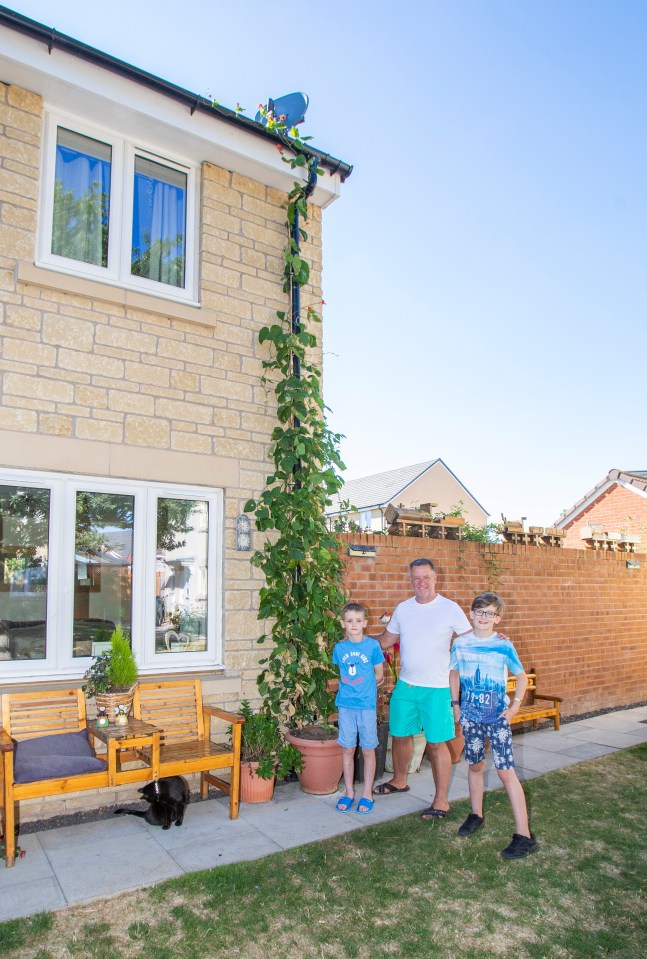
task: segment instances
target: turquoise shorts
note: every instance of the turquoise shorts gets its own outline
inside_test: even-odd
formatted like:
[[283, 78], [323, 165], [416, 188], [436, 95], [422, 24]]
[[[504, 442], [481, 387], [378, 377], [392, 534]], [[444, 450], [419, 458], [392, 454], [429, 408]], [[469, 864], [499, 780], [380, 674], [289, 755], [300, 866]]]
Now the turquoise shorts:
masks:
[[427, 742], [432, 743], [445, 742], [454, 738], [455, 732], [454, 720], [451, 705], [451, 696], [449, 688], [436, 688], [413, 686], [405, 682], [398, 680], [390, 701], [389, 726], [391, 736], [404, 737], [424, 732]]

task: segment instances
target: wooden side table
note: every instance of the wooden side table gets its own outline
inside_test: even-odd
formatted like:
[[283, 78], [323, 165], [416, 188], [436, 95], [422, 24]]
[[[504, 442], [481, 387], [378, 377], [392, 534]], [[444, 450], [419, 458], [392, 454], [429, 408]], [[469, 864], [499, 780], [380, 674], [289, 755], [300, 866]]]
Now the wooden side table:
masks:
[[[155, 780], [159, 778], [159, 763], [161, 730], [153, 725], [131, 718], [126, 725], [111, 724], [101, 727], [89, 723], [87, 728], [90, 738], [104, 743], [107, 747], [108, 773], [109, 786], [113, 786], [137, 782], [150, 778]], [[121, 768], [121, 751], [150, 748], [150, 764], [143, 759], [141, 753], [138, 757], [144, 764], [144, 768], [126, 770]]]

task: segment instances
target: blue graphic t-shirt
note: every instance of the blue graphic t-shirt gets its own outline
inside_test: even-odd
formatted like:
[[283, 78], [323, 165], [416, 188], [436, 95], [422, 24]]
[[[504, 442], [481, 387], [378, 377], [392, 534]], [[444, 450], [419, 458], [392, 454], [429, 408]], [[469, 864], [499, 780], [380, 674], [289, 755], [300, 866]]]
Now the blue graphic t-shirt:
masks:
[[496, 632], [488, 638], [478, 638], [471, 632], [455, 639], [450, 656], [450, 669], [459, 671], [461, 690], [461, 717], [473, 721], [486, 724], [495, 721], [508, 705], [506, 690], [508, 669], [514, 676], [524, 670], [512, 642], [500, 638]]
[[366, 637], [360, 642], [353, 642], [346, 639], [337, 643], [333, 651], [333, 663], [339, 666], [340, 672], [339, 689], [335, 701], [337, 706], [356, 709], [372, 709], [376, 707], [377, 697], [377, 687], [374, 666], [384, 661], [384, 656], [379, 643], [374, 638]]

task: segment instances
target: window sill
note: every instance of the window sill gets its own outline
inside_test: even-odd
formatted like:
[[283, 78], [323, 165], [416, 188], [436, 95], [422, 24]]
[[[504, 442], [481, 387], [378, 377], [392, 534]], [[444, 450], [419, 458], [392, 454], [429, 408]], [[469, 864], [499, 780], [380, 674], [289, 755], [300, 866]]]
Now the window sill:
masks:
[[42, 267], [29, 263], [22, 262], [17, 265], [16, 276], [17, 282], [23, 283], [68, 294], [85, 296], [92, 300], [97, 300], [129, 309], [143, 310], [169, 318], [215, 327], [217, 320], [217, 315], [214, 311], [203, 308], [199, 303], [187, 303], [102, 282]]
[[[83, 685], [84, 681], [83, 677], [76, 676], [64, 677], [39, 677], [32, 674], [31, 676], [23, 675], [5, 679], [0, 684], [0, 696], [4, 694], [31, 691], [35, 688], [45, 690], [51, 689], [76, 688]], [[165, 681], [172, 675], [174, 679], [183, 679], [188, 680], [196, 678], [205, 679], [209, 678], [218, 679], [231, 679], [231, 674], [227, 675], [225, 666], [211, 666], [201, 667], [180, 667], [174, 670], [160, 670], [159, 668], [140, 671], [140, 680], [144, 682]]]

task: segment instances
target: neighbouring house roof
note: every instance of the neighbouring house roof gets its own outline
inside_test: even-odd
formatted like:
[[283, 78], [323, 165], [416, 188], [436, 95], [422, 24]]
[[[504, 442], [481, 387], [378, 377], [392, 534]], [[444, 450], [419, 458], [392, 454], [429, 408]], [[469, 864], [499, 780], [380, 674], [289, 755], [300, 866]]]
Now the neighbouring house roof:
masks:
[[384, 507], [392, 502], [434, 465], [440, 464], [448, 471], [471, 498], [488, 516], [489, 514], [442, 460], [438, 458], [433, 460], [398, 468], [346, 482], [338, 494], [326, 515], [333, 515], [338, 512], [340, 504], [347, 501], [359, 511]]
[[558, 528], [565, 528], [575, 521], [577, 517], [581, 513], [613, 485], [616, 484], [633, 491], [642, 496], [647, 496], [647, 470], [633, 470], [629, 471], [617, 469], [612, 469], [607, 476], [569, 510], [564, 513], [553, 525]]
[[[275, 143], [284, 142], [282, 138], [254, 120], [216, 103], [206, 96], [189, 91], [75, 39], [7, 8], [0, 5], [0, 25], [46, 45], [51, 55], [55, 50], [93, 64], [186, 106], [192, 116], [196, 113], [205, 115], [248, 132], [259, 138]], [[353, 166], [313, 147], [309, 146], [309, 150], [316, 156], [319, 163], [331, 176], [337, 175], [342, 182], [351, 174]]]

